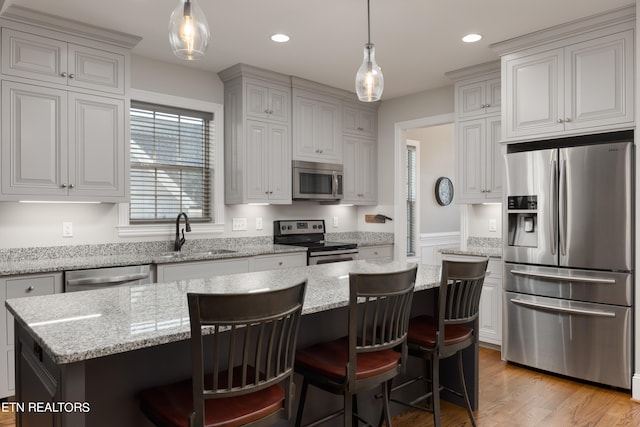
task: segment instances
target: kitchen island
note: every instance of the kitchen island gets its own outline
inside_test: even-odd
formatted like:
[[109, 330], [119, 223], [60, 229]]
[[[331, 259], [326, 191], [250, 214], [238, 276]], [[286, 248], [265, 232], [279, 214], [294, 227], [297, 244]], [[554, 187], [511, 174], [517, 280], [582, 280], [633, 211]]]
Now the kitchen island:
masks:
[[[356, 261], [172, 282], [7, 300], [6, 305], [15, 318], [16, 341], [16, 401], [25, 405], [17, 408], [19, 425], [58, 426], [150, 426], [138, 409], [137, 394], [143, 388], [171, 382], [190, 375], [189, 321], [186, 297], [187, 292], [215, 292], [219, 293], [258, 292], [290, 286], [304, 279], [308, 280], [298, 344], [303, 346], [344, 335], [348, 300], [348, 272], [388, 272], [407, 268], [408, 264], [400, 262], [377, 262], [362, 260]], [[419, 265], [414, 308], [418, 313], [430, 309], [426, 290], [437, 288], [440, 274], [440, 266]], [[470, 388], [477, 391], [477, 350], [471, 357]], [[340, 403], [339, 399], [322, 402], [322, 408]], [[477, 403], [477, 393], [473, 399]]]

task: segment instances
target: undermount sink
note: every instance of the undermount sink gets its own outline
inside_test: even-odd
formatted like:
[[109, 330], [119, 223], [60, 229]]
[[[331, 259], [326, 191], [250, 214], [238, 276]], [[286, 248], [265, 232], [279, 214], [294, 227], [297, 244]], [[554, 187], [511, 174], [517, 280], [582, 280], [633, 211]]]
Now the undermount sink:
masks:
[[229, 254], [235, 253], [238, 251], [227, 249], [215, 249], [201, 252], [178, 252], [180, 251], [165, 253], [161, 254], [153, 257], [154, 260], [166, 260], [188, 258], [200, 258], [214, 255]]

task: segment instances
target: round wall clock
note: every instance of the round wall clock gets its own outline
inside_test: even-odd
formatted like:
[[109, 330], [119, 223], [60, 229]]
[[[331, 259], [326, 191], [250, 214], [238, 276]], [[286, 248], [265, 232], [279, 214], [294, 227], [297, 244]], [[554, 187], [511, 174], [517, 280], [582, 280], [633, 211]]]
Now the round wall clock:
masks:
[[452, 201], [454, 193], [454, 189], [453, 185], [451, 181], [448, 177], [441, 177], [437, 179], [435, 186], [435, 194], [436, 200], [440, 206], [444, 206], [449, 205]]

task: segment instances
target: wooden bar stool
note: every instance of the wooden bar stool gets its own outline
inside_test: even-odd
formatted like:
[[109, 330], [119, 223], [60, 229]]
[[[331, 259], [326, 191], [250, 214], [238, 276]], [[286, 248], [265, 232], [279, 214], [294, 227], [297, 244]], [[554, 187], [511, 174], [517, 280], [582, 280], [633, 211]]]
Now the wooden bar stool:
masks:
[[383, 397], [383, 414], [388, 426], [391, 426], [387, 394], [387, 383], [405, 368], [407, 353], [407, 346], [406, 342], [408, 323], [417, 270], [417, 265], [403, 271], [381, 274], [349, 274], [350, 295], [347, 336], [330, 342], [319, 343], [298, 351], [296, 355], [295, 371], [304, 376], [296, 422], [296, 427], [301, 425], [306, 395], [309, 384], [331, 393], [344, 395], [344, 409], [329, 415], [308, 425], [313, 426], [343, 414], [345, 427], [357, 423], [357, 394], [381, 385]]
[[[244, 425], [259, 426], [271, 425], [280, 418], [290, 419], [294, 398], [293, 367], [297, 336], [306, 285], [305, 281], [289, 288], [252, 294], [187, 294], [191, 326], [192, 378], [173, 384], [145, 390], [140, 395], [141, 411], [158, 427], [200, 427], [204, 426], [231, 427]], [[203, 343], [203, 331], [212, 333], [213, 367], [210, 373], [204, 374]]]
[[[488, 258], [479, 261], [465, 262], [443, 260], [442, 271], [435, 317], [426, 315], [410, 319], [407, 342], [410, 355], [425, 360], [425, 371], [430, 373], [430, 378], [422, 376], [409, 380], [393, 388], [392, 392], [418, 381], [424, 380], [427, 384], [428, 392], [410, 402], [405, 402], [390, 398], [391, 401], [416, 408], [433, 412], [434, 426], [440, 426], [440, 390], [443, 388], [440, 383], [440, 360], [454, 355], [458, 355], [458, 371], [461, 390], [447, 390], [463, 398], [472, 424], [476, 425], [465, 384], [463, 368], [462, 350], [474, 344], [477, 331], [468, 325], [478, 318], [480, 297], [488, 263]], [[417, 404], [429, 397], [433, 398], [431, 408]]]

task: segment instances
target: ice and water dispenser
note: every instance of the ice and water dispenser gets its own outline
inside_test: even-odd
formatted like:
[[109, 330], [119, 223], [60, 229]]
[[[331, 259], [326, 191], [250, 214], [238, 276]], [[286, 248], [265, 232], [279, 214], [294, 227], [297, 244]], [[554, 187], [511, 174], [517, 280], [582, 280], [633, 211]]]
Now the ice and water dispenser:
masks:
[[507, 203], [508, 225], [508, 245], [518, 247], [537, 247], [538, 220], [537, 203], [537, 196], [532, 195], [528, 196], [507, 196]]

